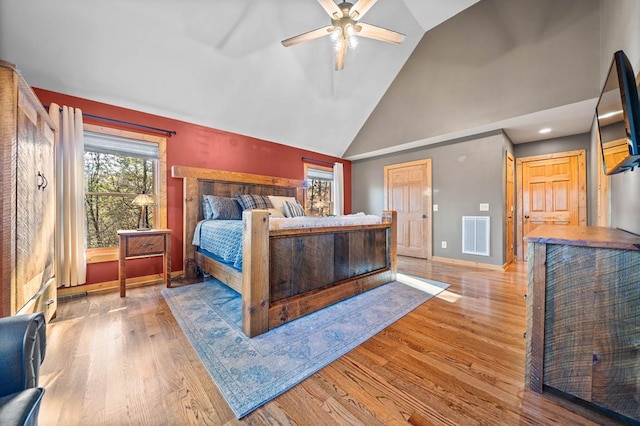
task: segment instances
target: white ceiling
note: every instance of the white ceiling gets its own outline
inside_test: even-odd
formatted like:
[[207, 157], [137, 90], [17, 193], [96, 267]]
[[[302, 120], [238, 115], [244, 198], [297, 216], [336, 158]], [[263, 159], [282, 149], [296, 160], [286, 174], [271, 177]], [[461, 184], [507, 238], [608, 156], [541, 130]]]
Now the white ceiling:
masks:
[[[340, 157], [351, 143], [425, 32], [470, 6], [479, 0], [380, 0], [361, 21], [407, 34], [403, 45], [393, 45], [362, 38], [357, 48], [348, 52], [344, 71], [333, 70], [334, 55], [328, 37], [286, 48], [280, 44], [280, 40], [329, 24], [329, 18], [316, 0], [112, 0], [108, 1], [68, 0], [0, 0], [0, 59], [15, 63], [32, 86], [120, 106]], [[494, 128], [507, 124], [507, 133], [516, 143], [533, 140], [540, 124], [532, 116], [507, 123], [495, 123]], [[578, 133], [589, 128], [581, 115], [577, 122]], [[483, 129], [464, 129], [467, 133]], [[441, 135], [444, 140], [456, 135]]]

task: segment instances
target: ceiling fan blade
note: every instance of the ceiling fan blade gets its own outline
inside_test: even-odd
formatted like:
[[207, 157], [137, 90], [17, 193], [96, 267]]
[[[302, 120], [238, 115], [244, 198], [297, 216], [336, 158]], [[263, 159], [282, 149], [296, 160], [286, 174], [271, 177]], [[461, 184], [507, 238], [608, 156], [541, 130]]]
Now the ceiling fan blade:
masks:
[[333, 0], [317, 0], [324, 9], [329, 16], [333, 19], [337, 19], [342, 18], [343, 14], [341, 10]]
[[375, 4], [377, 0], [359, 0], [350, 8], [350, 16], [353, 20], [357, 20], [361, 19], [368, 10]]
[[369, 24], [363, 23], [357, 23], [356, 26], [356, 34], [360, 36], [381, 41], [390, 43], [399, 44], [403, 42], [406, 36], [404, 34], [400, 33], [380, 27]]
[[287, 47], [304, 42], [319, 38], [330, 35], [334, 27], [331, 25], [325, 27], [319, 28], [296, 36], [283, 40], [282, 41], [283, 46]]
[[340, 49], [336, 52], [335, 66], [335, 70], [338, 71], [343, 69], [344, 68], [346, 53], [348, 49], [348, 44], [345, 42], [343, 42]]

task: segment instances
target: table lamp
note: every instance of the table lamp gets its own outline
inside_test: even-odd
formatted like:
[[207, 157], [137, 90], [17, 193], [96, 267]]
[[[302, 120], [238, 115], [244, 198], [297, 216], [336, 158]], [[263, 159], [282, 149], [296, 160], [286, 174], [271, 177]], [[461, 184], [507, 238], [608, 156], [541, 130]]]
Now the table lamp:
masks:
[[148, 194], [138, 194], [132, 202], [132, 204], [141, 207], [138, 231], [150, 230], [149, 224], [147, 218], [147, 206], [156, 204], [155, 203], [153, 196]]

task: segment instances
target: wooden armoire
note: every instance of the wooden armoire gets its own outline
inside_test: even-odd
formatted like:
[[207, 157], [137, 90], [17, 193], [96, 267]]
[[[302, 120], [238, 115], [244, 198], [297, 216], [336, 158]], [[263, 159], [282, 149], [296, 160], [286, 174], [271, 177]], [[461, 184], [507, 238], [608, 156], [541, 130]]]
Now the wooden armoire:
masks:
[[48, 321], [53, 317], [57, 308], [54, 249], [56, 204], [55, 181], [55, 145], [57, 129], [35, 94], [15, 67], [9, 63], [0, 60], [0, 280], [0, 317], [43, 311]]

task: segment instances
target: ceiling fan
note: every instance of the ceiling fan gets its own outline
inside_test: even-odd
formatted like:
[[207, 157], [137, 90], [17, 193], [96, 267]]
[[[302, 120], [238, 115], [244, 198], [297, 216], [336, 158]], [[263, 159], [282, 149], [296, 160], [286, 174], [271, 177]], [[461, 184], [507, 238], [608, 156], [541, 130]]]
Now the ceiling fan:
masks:
[[332, 0], [317, 0], [331, 18], [331, 25], [320, 28], [283, 40], [282, 44], [286, 47], [330, 35], [336, 53], [335, 66], [336, 71], [343, 70], [347, 48], [356, 48], [358, 41], [356, 35], [389, 43], [399, 44], [404, 41], [406, 35], [377, 26], [358, 22], [370, 8], [375, 4], [377, 0], [358, 0], [353, 4], [347, 1], [337, 4]]

